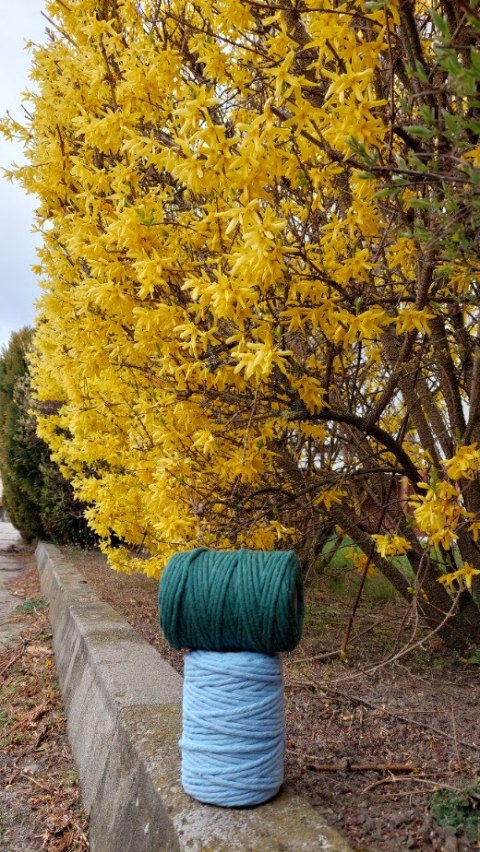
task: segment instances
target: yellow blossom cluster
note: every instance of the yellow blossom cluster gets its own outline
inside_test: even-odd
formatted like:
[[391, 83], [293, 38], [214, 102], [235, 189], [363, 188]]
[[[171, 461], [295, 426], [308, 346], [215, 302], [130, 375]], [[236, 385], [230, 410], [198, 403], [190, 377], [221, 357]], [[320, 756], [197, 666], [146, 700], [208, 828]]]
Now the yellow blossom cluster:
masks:
[[386, 557], [405, 554], [410, 549], [411, 545], [406, 538], [397, 534], [390, 534], [372, 534], [372, 537], [375, 542], [378, 551], [382, 557]]
[[457, 487], [452, 483], [441, 479], [430, 485], [423, 483], [421, 485], [425, 492], [424, 496], [419, 495], [411, 498], [409, 502], [414, 508], [414, 517], [420, 531], [425, 534], [433, 545], [439, 545], [448, 550], [458, 538], [458, 528], [467, 515], [465, 508], [461, 504]]
[[456, 449], [455, 454], [449, 459], [444, 462], [444, 466], [450, 479], [455, 480], [463, 479], [471, 480], [478, 476], [480, 469], [480, 448], [477, 442], [469, 445], [459, 445]]

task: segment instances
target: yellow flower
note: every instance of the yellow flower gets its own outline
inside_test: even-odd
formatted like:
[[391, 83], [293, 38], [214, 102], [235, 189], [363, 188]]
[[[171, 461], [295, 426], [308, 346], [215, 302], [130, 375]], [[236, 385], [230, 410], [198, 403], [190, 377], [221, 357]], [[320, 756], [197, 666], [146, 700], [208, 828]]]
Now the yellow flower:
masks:
[[368, 561], [367, 555], [356, 550], [351, 549], [347, 554], [353, 566], [362, 575], [368, 562], [367, 575], [367, 577], [371, 577], [375, 576], [377, 572], [374, 565]]
[[374, 540], [378, 551], [382, 557], [405, 554], [410, 548], [410, 544], [406, 538], [396, 534], [374, 534], [371, 536]]
[[455, 581], [464, 581], [466, 588], [470, 590], [472, 585], [472, 579], [476, 576], [480, 575], [480, 570], [472, 567], [468, 562], [464, 562], [463, 567], [454, 572], [445, 574], [438, 578], [438, 582], [442, 583], [452, 589]]
[[431, 334], [430, 320], [434, 319], [434, 314], [427, 309], [419, 310], [412, 308], [399, 309], [396, 321], [396, 330], [397, 334], [403, 334], [412, 331], [417, 331]]
[[480, 470], [480, 448], [477, 442], [469, 445], [462, 445], [457, 448], [453, 457], [443, 463], [449, 477], [454, 480], [465, 478], [470, 480], [474, 478]]

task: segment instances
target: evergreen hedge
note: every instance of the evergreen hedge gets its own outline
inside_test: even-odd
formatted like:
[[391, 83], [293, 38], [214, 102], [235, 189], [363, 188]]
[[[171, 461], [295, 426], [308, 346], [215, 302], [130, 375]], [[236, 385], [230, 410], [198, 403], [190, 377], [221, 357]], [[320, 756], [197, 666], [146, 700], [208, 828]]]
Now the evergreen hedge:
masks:
[[44, 441], [37, 436], [34, 410], [28, 364], [28, 354], [32, 347], [33, 330], [29, 328], [24, 328], [18, 332], [12, 334], [9, 344], [0, 354], [0, 471], [3, 483], [3, 504], [9, 518], [27, 541], [42, 538], [61, 544], [69, 543], [84, 546], [90, 546], [97, 542], [84, 517], [85, 505], [75, 499], [71, 484], [63, 477], [58, 467], [50, 458], [50, 452]]

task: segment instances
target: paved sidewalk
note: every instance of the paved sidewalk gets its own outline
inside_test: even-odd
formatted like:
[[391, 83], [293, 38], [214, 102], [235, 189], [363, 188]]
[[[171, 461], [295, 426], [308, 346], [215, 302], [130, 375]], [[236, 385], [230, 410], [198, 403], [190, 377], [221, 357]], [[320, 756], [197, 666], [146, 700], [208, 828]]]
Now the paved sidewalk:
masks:
[[21, 602], [20, 598], [11, 594], [7, 587], [10, 582], [20, 576], [29, 566], [23, 551], [24, 544], [19, 533], [10, 522], [0, 521], [0, 652], [15, 644], [22, 626], [10, 620], [11, 614]]

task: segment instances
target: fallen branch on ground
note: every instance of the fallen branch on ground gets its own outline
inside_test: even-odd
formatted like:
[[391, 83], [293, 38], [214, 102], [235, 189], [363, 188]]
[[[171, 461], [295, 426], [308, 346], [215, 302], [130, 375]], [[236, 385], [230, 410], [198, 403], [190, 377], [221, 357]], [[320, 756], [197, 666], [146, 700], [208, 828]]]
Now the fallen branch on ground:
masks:
[[24, 641], [22, 645], [21, 650], [9, 660], [7, 664], [0, 670], [0, 677], [19, 659], [22, 655], [26, 647], [26, 642]]

